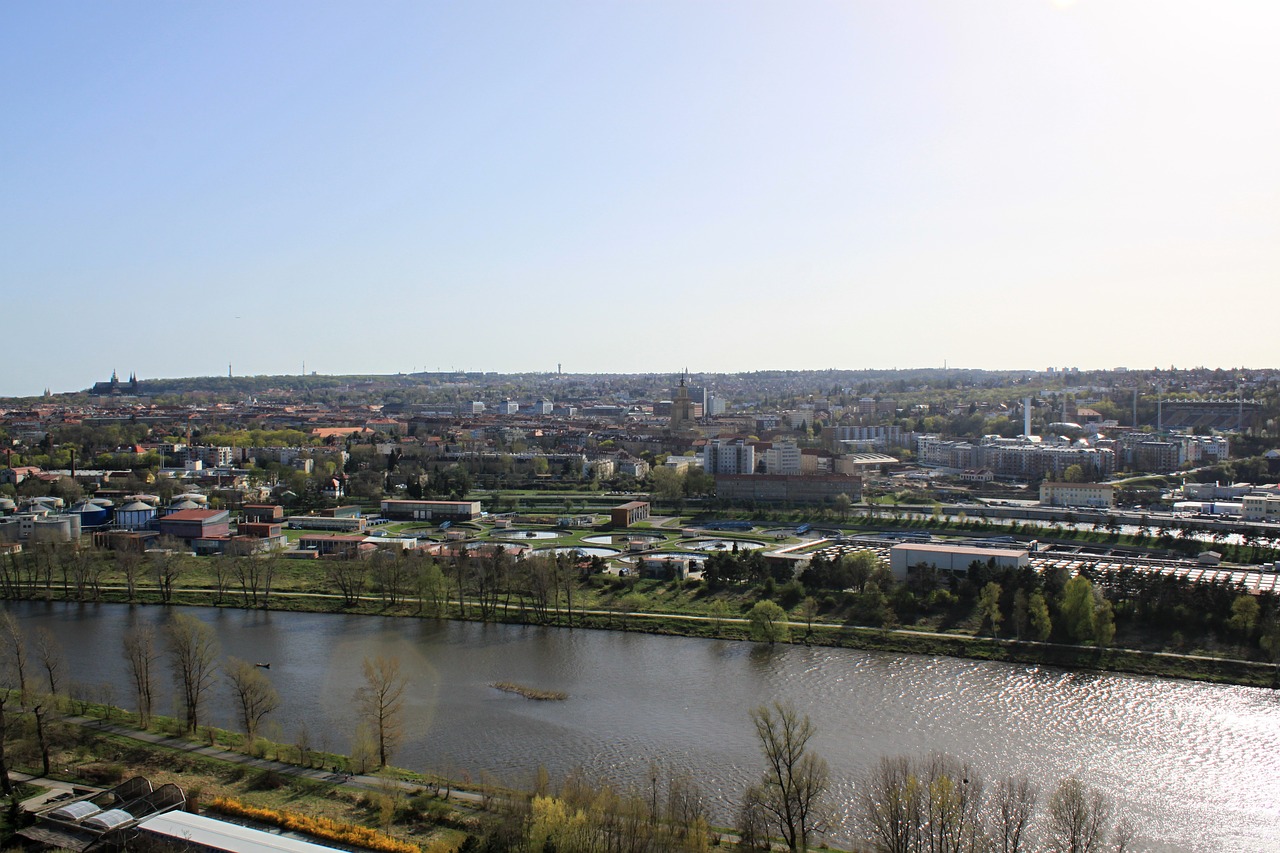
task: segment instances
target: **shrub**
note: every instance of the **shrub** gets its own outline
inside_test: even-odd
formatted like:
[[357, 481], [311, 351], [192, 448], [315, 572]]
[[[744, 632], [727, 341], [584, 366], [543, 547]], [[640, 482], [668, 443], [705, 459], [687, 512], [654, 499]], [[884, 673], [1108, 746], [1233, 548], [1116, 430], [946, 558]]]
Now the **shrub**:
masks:
[[382, 853], [421, 853], [420, 847], [367, 827], [344, 823], [321, 817], [312, 817], [290, 812], [250, 806], [234, 799], [220, 797], [209, 803], [209, 810], [244, 818], [346, 845], [364, 848]]

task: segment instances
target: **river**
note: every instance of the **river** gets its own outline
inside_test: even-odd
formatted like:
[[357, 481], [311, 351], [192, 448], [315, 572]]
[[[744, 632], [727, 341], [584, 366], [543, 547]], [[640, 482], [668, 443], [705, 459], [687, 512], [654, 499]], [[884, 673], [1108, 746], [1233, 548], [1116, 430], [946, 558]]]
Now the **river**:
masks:
[[[1167, 851], [1280, 850], [1280, 693], [1259, 689], [900, 654], [798, 646], [770, 648], [744, 643], [614, 632], [318, 614], [192, 608], [187, 611], [216, 627], [224, 654], [271, 664], [270, 678], [282, 696], [278, 737], [291, 741], [299, 720], [306, 720], [314, 747], [346, 752], [358, 721], [354, 699], [364, 657], [397, 656], [409, 681], [406, 738], [393, 760], [401, 766], [528, 786], [540, 764], [556, 776], [578, 767], [621, 784], [647, 784], [650, 764], [697, 775], [720, 823], [731, 822], [741, 790], [763, 769], [747, 710], [772, 699], [788, 699], [811, 716], [819, 731], [814, 746], [831, 764], [840, 819], [831, 840], [849, 838], [857, 783], [880, 756], [943, 751], [972, 763], [988, 781], [1007, 774], [1027, 774], [1046, 793], [1071, 773], [1106, 792], [1139, 827], [1144, 848]], [[118, 704], [130, 705], [120, 637], [131, 623], [162, 624], [167, 608], [8, 602], [29, 637], [39, 625], [55, 631], [66, 652], [70, 681], [113, 685]], [[503, 680], [568, 694], [567, 701], [535, 702], [488, 686]], [[209, 722], [235, 729], [225, 689], [216, 690]], [[172, 709], [170, 690], [160, 708]]]

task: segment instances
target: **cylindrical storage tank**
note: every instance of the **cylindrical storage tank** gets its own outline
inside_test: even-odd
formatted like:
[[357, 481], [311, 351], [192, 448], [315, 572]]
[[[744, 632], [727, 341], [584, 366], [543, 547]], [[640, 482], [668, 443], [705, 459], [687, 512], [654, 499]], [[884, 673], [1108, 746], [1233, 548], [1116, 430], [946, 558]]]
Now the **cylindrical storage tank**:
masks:
[[196, 492], [189, 492], [175, 497], [173, 501], [189, 501], [199, 505], [206, 505], [209, 499], [203, 494]]
[[32, 542], [70, 542], [72, 538], [71, 527], [72, 523], [71, 516], [45, 516], [47, 517], [34, 519], [31, 537]]
[[21, 538], [21, 519], [14, 517], [0, 518], [0, 541], [9, 542], [18, 542]]
[[109, 519], [109, 508], [87, 501], [81, 501], [71, 508], [71, 513], [79, 515], [82, 529], [99, 527], [105, 525]]
[[14, 513], [17, 509], [17, 504], [12, 500], [8, 498], [0, 498], [0, 513], [7, 515]]
[[115, 514], [115, 521], [118, 526], [127, 530], [138, 530], [148, 527], [156, 515], [156, 508], [141, 501], [133, 501], [119, 508]]

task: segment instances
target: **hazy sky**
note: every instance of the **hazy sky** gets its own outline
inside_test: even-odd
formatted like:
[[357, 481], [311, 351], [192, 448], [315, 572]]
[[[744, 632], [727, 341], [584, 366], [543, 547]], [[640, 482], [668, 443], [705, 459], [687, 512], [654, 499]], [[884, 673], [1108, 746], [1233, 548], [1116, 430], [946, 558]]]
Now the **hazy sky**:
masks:
[[881, 2], [640, 2], [48, 2], [0, 5], [0, 267], [5, 321], [0, 394], [77, 390], [116, 370], [154, 376], [286, 373], [397, 372], [417, 369], [651, 371], [842, 367], [1278, 366], [1274, 321], [1280, 309], [1280, 1], [888, 0]]

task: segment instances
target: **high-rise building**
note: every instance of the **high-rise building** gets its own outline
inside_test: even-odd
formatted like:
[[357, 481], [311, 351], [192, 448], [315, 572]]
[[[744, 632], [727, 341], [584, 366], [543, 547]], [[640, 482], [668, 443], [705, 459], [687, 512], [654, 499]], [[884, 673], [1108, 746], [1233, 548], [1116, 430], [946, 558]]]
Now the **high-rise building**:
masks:
[[741, 439], [730, 442], [723, 442], [715, 439], [705, 446], [703, 454], [705, 472], [712, 474], [755, 474], [755, 456], [754, 447]]

